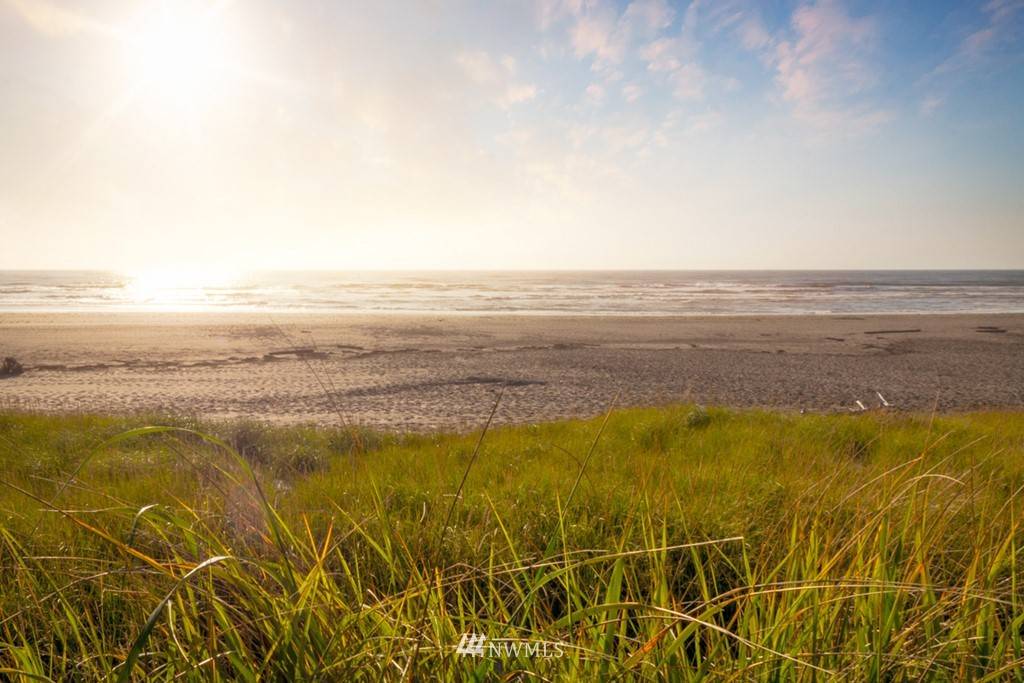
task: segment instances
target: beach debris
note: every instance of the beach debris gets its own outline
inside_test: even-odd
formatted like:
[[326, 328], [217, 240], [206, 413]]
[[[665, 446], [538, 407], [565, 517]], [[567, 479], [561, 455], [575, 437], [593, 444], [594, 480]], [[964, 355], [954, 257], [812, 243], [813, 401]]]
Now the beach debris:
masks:
[[864, 334], [869, 335], [895, 334], [918, 333], [922, 331], [922, 328], [913, 328], [909, 329], [897, 329], [877, 330], [865, 331]]
[[21, 375], [24, 371], [22, 364], [12, 357], [5, 357], [0, 367], [0, 378], [6, 378]]
[[324, 352], [312, 347], [298, 347], [289, 349], [269, 352], [263, 356], [263, 360], [276, 360], [283, 359], [290, 357], [301, 360], [316, 359], [325, 359], [330, 355], [329, 352]]
[[1002, 334], [1007, 332], [1007, 330], [1003, 328], [995, 326], [979, 326], [975, 328], [975, 332], [983, 333]]
[[892, 403], [891, 405], [880, 392], [876, 391], [876, 394], [880, 401], [883, 407], [892, 407]]
[[491, 384], [498, 384], [510, 387], [520, 387], [538, 385], [545, 385], [546, 381], [527, 379], [472, 375], [464, 378], [452, 380], [450, 384], [458, 385]]
[[862, 401], [858, 399], [858, 400], [855, 401], [860, 411], [866, 411], [867, 409], [865, 405]]

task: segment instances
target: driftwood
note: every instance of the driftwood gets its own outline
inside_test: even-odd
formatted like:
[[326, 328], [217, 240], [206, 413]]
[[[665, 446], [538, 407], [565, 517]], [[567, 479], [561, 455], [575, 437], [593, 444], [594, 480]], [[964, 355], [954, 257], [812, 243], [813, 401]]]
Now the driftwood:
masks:
[[13, 377], [22, 374], [24, 371], [24, 367], [14, 357], [6, 357], [0, 365], [0, 378], [4, 378]]

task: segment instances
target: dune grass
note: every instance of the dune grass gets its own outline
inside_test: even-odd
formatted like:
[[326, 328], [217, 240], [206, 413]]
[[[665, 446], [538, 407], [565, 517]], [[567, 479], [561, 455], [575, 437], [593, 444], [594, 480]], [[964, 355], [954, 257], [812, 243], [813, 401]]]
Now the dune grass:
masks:
[[[86, 416], [0, 415], [0, 676], [18, 680], [479, 680], [532, 678], [566, 680], [1024, 680], [1024, 611], [1019, 558], [1024, 477], [1024, 412], [937, 417], [876, 414], [819, 416], [679, 407], [620, 411], [594, 420], [489, 429], [484, 435], [389, 436], [319, 428], [194, 424], [188, 421]], [[454, 649], [466, 633], [487, 635], [483, 656], [459, 655]]]

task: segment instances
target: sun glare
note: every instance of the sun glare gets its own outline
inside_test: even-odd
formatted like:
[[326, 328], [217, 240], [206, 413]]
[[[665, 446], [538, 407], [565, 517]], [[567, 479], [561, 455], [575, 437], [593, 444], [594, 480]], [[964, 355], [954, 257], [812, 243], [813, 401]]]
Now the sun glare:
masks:
[[228, 33], [221, 24], [221, 15], [208, 5], [191, 2], [165, 2], [141, 15], [128, 43], [128, 59], [136, 77], [138, 94], [145, 103], [159, 110], [173, 114], [196, 113], [208, 107], [230, 82], [229, 58], [231, 54]]
[[162, 268], [129, 273], [125, 291], [127, 303], [133, 306], [189, 308], [202, 308], [215, 302], [216, 294], [213, 290], [229, 286], [237, 280], [237, 275], [230, 271], [199, 268]]

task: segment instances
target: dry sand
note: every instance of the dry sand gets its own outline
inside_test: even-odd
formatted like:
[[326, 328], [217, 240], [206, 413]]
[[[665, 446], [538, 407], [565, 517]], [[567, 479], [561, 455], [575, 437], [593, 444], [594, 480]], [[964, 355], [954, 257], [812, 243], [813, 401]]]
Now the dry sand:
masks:
[[335, 404], [352, 422], [392, 429], [464, 428], [482, 423], [502, 383], [509, 385], [497, 416], [501, 421], [524, 422], [598, 414], [618, 395], [618, 405], [644, 405], [683, 401], [711, 404], [831, 411], [851, 409], [858, 398], [870, 407], [878, 406], [877, 390], [900, 410], [1019, 408], [1024, 404], [1024, 315], [954, 315], [798, 317], [562, 317], [378, 315], [105, 314], [0, 314], [0, 355], [16, 356], [28, 369], [22, 376], [0, 380], [0, 410], [167, 412], [222, 418], [241, 416], [273, 421], [336, 422]]

